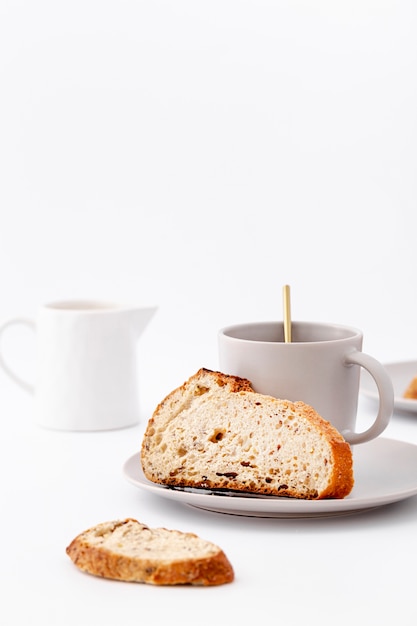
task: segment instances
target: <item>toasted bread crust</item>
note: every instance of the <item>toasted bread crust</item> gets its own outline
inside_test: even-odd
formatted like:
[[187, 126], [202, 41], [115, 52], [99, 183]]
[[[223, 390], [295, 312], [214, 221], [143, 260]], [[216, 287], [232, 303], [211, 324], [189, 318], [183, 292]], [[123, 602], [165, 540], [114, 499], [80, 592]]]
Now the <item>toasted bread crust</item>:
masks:
[[404, 398], [411, 399], [417, 399], [417, 376], [415, 376], [410, 382], [403, 395]]
[[[218, 546], [199, 538], [196, 534], [164, 529], [151, 529], [131, 517], [121, 521], [103, 523], [91, 528], [77, 536], [67, 547], [66, 552], [78, 568], [87, 573], [97, 576], [116, 580], [161, 585], [180, 585], [187, 584], [208, 586], [225, 584], [234, 581], [234, 571], [224, 552]], [[117, 544], [111, 539], [116, 533], [118, 538]], [[147, 536], [142, 541], [142, 535]]]
[[351, 448], [335, 428], [327, 421], [320, 417], [312, 407], [301, 402], [297, 402], [293, 405], [302, 409], [308, 419], [319, 426], [327, 437], [333, 452], [333, 462], [335, 469], [331, 475], [331, 479], [326, 490], [321, 493], [321, 498], [343, 498], [350, 493], [353, 487], [353, 464]]
[[310, 499], [345, 498], [353, 487], [353, 464], [351, 448], [336, 429], [311, 407], [301, 402], [291, 402], [256, 393], [248, 380], [202, 368], [182, 385], [170, 393], [157, 407], [147, 426], [142, 443], [141, 457], [144, 474], [152, 482], [179, 487], [195, 487], [244, 491], [254, 493]]

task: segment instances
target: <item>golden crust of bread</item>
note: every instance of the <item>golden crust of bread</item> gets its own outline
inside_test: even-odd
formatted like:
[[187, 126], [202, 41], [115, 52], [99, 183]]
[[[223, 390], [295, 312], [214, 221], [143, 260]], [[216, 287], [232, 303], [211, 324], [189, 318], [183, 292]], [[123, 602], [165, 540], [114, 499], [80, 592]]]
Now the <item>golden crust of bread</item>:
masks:
[[234, 490], [260, 494], [285, 496], [308, 499], [345, 498], [354, 487], [352, 449], [338, 431], [311, 407], [301, 402], [291, 402], [256, 393], [248, 380], [202, 368], [182, 385], [170, 393], [157, 407], [148, 423], [142, 443], [141, 458], [144, 475], [153, 482], [178, 487], [193, 487]]
[[128, 518], [124, 520], [101, 523], [79, 534], [66, 549], [67, 554], [78, 568], [87, 573], [106, 578], [129, 582], [147, 583], [157, 585], [182, 585], [186, 584], [208, 586], [219, 585], [232, 582], [234, 578], [234, 571], [224, 552], [217, 545], [199, 538], [196, 534], [162, 528], [152, 529], [132, 518]]
[[403, 395], [404, 398], [413, 399], [417, 399], [417, 376], [415, 376], [410, 382]]

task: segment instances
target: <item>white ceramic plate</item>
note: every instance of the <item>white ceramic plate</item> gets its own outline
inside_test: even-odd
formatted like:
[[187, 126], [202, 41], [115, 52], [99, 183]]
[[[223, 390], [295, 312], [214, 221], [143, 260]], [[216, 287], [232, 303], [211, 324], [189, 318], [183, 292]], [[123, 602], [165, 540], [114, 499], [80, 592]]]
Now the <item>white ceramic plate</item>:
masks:
[[370, 442], [358, 445], [353, 448], [354, 462], [355, 484], [351, 494], [343, 500], [301, 500], [283, 497], [239, 495], [231, 492], [217, 492], [199, 489], [182, 490], [170, 488], [152, 483], [145, 478], [141, 466], [140, 453], [135, 454], [126, 461], [123, 467], [124, 476], [136, 486], [158, 496], [194, 507], [214, 512], [245, 516], [285, 518], [308, 518], [344, 515], [367, 510], [402, 500], [417, 494], [417, 446], [409, 443], [383, 438], [378, 438]]
[[[394, 408], [406, 411], [417, 412], [417, 400], [402, 398], [403, 394], [410, 382], [417, 374], [417, 361], [409, 361], [405, 362], [400, 362], [383, 364], [392, 381], [394, 389]], [[361, 393], [367, 397], [378, 401], [378, 395], [375, 383], [372, 378], [366, 370], [362, 370], [361, 377]]]

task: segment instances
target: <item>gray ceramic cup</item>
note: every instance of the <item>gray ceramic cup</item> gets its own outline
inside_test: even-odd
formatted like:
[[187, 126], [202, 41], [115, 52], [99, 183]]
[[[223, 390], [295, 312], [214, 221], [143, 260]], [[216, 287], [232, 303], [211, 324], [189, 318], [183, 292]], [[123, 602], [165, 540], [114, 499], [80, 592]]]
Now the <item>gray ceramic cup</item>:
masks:
[[[392, 382], [382, 364], [373, 357], [362, 352], [363, 333], [355, 328], [335, 324], [294, 321], [291, 327], [292, 343], [285, 343], [283, 323], [277, 322], [258, 322], [235, 325], [221, 329], [218, 334], [219, 364], [221, 372], [249, 379], [255, 391], [291, 401], [302, 401], [310, 405], [324, 418], [333, 424], [350, 444], [363, 443], [375, 438], [385, 430], [392, 415], [394, 398]], [[359, 433], [355, 431], [357, 412], [361, 366], [374, 378], [379, 395], [379, 409], [375, 421], [367, 430]]]

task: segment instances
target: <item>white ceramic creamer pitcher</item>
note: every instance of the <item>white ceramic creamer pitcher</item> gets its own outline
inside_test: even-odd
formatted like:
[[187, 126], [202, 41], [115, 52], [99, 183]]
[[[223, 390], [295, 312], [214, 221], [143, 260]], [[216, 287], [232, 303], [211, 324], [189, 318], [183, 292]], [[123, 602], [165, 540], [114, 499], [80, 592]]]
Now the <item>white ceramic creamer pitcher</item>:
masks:
[[118, 429], [136, 424], [139, 420], [137, 357], [137, 341], [156, 311], [156, 307], [141, 308], [94, 301], [62, 301], [48, 304], [40, 307], [36, 321], [24, 318], [12, 318], [0, 324], [0, 337], [11, 325], [22, 324], [31, 327], [36, 332], [37, 356], [35, 385], [25, 381], [9, 367], [0, 348], [0, 364], [6, 373], [19, 385], [34, 395], [36, 422], [47, 428], [75, 431]]

